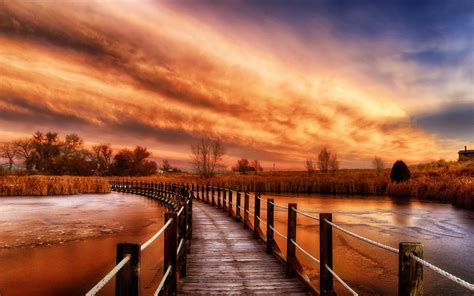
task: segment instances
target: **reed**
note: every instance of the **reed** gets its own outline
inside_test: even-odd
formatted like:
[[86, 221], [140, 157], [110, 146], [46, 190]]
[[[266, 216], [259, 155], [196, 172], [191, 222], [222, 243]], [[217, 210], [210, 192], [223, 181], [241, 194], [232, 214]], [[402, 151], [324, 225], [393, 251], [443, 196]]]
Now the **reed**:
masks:
[[69, 195], [85, 193], [106, 193], [110, 192], [107, 178], [93, 177], [58, 176], [7, 176], [5, 177], [0, 177], [0, 196], [36, 196], [59, 195]]

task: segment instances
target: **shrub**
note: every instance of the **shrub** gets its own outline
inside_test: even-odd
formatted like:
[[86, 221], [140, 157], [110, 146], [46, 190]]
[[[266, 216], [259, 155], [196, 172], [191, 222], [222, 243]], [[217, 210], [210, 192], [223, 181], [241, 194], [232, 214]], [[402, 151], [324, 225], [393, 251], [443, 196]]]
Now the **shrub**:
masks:
[[411, 175], [410, 171], [407, 165], [401, 160], [397, 160], [394, 164], [392, 168], [390, 177], [391, 177], [392, 182], [401, 183], [399, 182], [404, 182], [410, 179]]

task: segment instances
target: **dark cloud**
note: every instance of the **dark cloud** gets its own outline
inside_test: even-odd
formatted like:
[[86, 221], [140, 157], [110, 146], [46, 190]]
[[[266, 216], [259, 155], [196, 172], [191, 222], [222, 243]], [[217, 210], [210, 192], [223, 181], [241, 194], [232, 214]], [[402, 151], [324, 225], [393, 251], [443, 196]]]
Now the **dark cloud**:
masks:
[[430, 113], [425, 113], [414, 116], [414, 122], [423, 128], [436, 134], [438, 134], [448, 138], [462, 138], [470, 141], [474, 141], [474, 102], [457, 102], [443, 105], [442, 108], [437, 111]]

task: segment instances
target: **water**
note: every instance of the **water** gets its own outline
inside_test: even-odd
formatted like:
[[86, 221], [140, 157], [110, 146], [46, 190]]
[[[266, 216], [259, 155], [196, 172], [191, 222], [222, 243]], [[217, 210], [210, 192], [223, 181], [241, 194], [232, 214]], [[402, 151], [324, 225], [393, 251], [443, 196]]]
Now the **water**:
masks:
[[[87, 195], [44, 197], [0, 197], [0, 292], [1, 296], [18, 295], [83, 295], [101, 279], [115, 264], [115, 251], [117, 242], [131, 242], [142, 243], [154, 234], [163, 224], [165, 209], [157, 202], [140, 196], [121, 193], [112, 193], [101, 195]], [[163, 272], [162, 263], [163, 241], [161, 237], [142, 254], [141, 270], [142, 274], [141, 283], [142, 295], [152, 295], [159, 283]], [[100, 295], [113, 295], [115, 282], [111, 281]]]
[[[396, 248], [401, 241], [422, 242], [424, 249], [424, 258], [451, 273], [473, 283], [474, 279], [474, 212], [457, 208], [447, 204], [394, 199], [379, 197], [340, 197], [316, 195], [286, 195], [263, 195], [264, 198], [275, 198], [275, 203], [287, 206], [290, 202], [297, 203], [299, 210], [319, 212], [329, 212], [333, 214], [333, 222], [356, 233]], [[333, 235], [335, 271], [362, 295], [397, 295], [398, 273], [398, 255], [368, 244], [334, 229]], [[297, 223], [297, 242], [316, 257], [319, 258], [319, 222], [298, 214]], [[467, 290], [425, 268], [424, 273], [424, 287], [425, 295], [472, 295]], [[301, 261], [313, 284], [319, 287], [319, 266], [297, 250], [297, 257]], [[277, 230], [286, 235], [287, 211], [275, 208], [275, 225]], [[286, 253], [286, 241], [275, 234], [275, 238], [282, 251]], [[349, 295], [339, 283], [334, 284], [339, 295]], [[266, 218], [266, 204], [262, 204], [262, 216]], [[253, 199], [249, 204], [253, 205]]]

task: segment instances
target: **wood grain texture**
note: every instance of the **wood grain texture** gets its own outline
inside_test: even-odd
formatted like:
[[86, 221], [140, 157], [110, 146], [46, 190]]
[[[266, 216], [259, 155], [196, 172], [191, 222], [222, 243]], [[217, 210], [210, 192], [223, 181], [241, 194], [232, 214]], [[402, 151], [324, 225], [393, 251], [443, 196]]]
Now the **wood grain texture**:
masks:
[[284, 266], [274, 257], [266, 252], [266, 245], [260, 240], [254, 239], [252, 232], [242, 229], [242, 224], [228, 217], [228, 215], [214, 208], [199, 201], [195, 200], [193, 207], [193, 238], [187, 264], [187, 276], [181, 279], [178, 289], [178, 294], [192, 295], [201, 294], [232, 294], [301, 295], [310, 295], [298, 279], [287, 277]]

